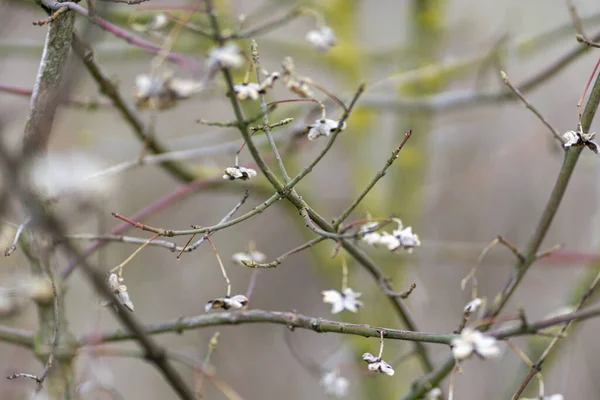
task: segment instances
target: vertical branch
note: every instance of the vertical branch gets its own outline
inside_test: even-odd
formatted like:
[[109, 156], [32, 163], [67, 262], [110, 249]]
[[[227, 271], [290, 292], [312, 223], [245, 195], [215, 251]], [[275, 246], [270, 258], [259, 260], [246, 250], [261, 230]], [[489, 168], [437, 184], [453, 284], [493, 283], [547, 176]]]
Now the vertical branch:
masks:
[[[268, 108], [266, 103], [264, 94], [260, 93], [260, 98], [262, 117], [262, 121], [264, 125], [263, 129], [267, 138], [274, 155], [279, 168], [282, 174], [285, 183], [288, 184], [291, 179], [283, 163], [283, 161], [278, 150], [270, 129], [268, 114]], [[257, 78], [257, 82], [260, 86], [262, 82], [261, 73], [262, 70], [260, 62], [260, 56], [258, 50], [258, 46], [255, 40], [252, 40], [251, 51], [252, 60], [254, 64]]]
[[[42, 55], [31, 99], [29, 115], [25, 126], [22, 143], [23, 163], [32, 157], [39, 158], [46, 154], [55, 116], [66, 81], [64, 74], [67, 64], [74, 28], [74, 13], [67, 12], [62, 14], [49, 24]], [[50, 396], [57, 399], [69, 398], [73, 387], [73, 374], [70, 357], [59, 360], [54, 360], [57, 347], [68, 341], [70, 336], [65, 323], [59, 321], [65, 318], [64, 307], [56, 288], [60, 285], [55, 281], [50, 258], [52, 240], [48, 235], [34, 231], [27, 234], [24, 242], [28, 242], [29, 259], [33, 275], [41, 276], [48, 275], [52, 281], [54, 302], [38, 302], [39, 329], [35, 338], [36, 355], [45, 363], [45, 368], [37, 382], [36, 393], [40, 391], [44, 381], [47, 377]], [[31, 200], [22, 198], [24, 204]], [[19, 167], [27, 166], [20, 162]]]
[[40, 155], [45, 153], [61, 94], [61, 83], [63, 83], [63, 72], [65, 71], [72, 39], [72, 35], [74, 27], [74, 13], [65, 13], [49, 25], [41, 60], [31, 99], [29, 116], [25, 127], [23, 139], [23, 151], [25, 155]]

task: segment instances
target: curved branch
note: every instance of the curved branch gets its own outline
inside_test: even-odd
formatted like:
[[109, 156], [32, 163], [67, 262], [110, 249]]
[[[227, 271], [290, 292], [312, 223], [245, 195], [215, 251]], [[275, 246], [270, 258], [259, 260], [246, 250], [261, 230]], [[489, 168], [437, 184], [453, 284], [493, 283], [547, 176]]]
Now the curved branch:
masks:
[[[377, 327], [364, 324], [355, 324], [333, 321], [320, 318], [306, 316], [290, 312], [284, 312], [257, 310], [241, 311], [204, 314], [192, 317], [184, 318], [148, 325], [144, 328], [147, 334], [178, 333], [204, 327], [226, 325], [234, 325], [248, 323], [268, 323], [284, 325], [291, 329], [300, 328], [322, 333], [328, 332], [342, 334], [356, 335], [366, 337], [379, 337], [382, 330], [386, 339], [392, 339], [443, 344], [447, 344], [458, 335], [452, 334], [441, 334], [417, 332]], [[80, 345], [91, 343], [112, 342], [128, 340], [135, 338], [133, 334], [121, 330], [117, 331], [99, 334], [92, 334], [79, 340]]]

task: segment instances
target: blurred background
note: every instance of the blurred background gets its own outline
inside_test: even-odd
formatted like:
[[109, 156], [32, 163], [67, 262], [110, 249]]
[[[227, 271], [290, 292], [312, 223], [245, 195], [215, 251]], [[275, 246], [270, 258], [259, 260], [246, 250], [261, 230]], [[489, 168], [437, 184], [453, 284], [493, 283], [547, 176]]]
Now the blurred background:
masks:
[[[300, 194], [329, 220], [341, 213], [381, 168], [409, 128], [414, 134], [385, 178], [371, 192], [350, 218], [398, 216], [419, 234], [423, 245], [412, 254], [394, 254], [362, 245], [401, 292], [414, 282], [418, 286], [407, 301], [421, 331], [450, 332], [458, 327], [471, 290], [461, 291], [460, 282], [474, 266], [480, 251], [499, 234], [522, 250], [536, 225], [561, 166], [562, 156], [549, 131], [522, 103], [496, 95], [505, 91], [498, 71], [503, 68], [516, 86], [533, 78], [582, 45], [578, 43], [565, 0], [501, 1], [451, 0], [371, 1], [327, 0], [310, 2], [218, 0], [220, 14], [230, 16], [229, 26], [235, 27], [238, 16], [245, 15], [248, 28], [282, 16], [299, 4], [315, 8], [335, 31], [338, 44], [325, 54], [316, 51], [304, 40], [307, 32], [315, 28], [315, 20], [307, 15], [257, 37], [263, 68], [279, 71], [284, 56], [293, 56], [298, 73], [310, 77], [347, 102], [362, 80], [368, 88], [332, 150], [297, 188]], [[245, 399], [326, 399], [314, 366], [339, 369], [351, 382], [350, 399], [398, 399], [423, 372], [415, 356], [397, 364], [395, 377], [367, 374], [359, 354], [378, 351], [378, 340], [296, 330], [293, 334], [280, 325], [250, 324], [155, 336], [162, 345], [203, 361], [212, 334], [220, 331], [219, 346], [210, 359], [218, 375]], [[565, 251], [534, 266], [503, 313], [512, 316], [523, 306], [530, 321], [539, 319], [578, 299], [578, 289], [596, 273], [600, 190], [598, 157], [585, 150], [543, 248], [563, 242]], [[375, 281], [349, 257], [350, 286], [363, 294], [360, 312], [331, 315], [320, 291], [341, 287], [340, 258], [330, 259], [334, 243], [326, 241], [258, 274], [249, 308], [298, 312], [305, 315], [398, 328], [402, 327]], [[148, 323], [201, 314], [207, 301], [224, 295], [225, 285], [211, 248], [206, 244], [176, 260], [176, 254], [159, 247], [146, 247], [123, 271], [139, 320]], [[223, 168], [233, 165], [236, 147], [213, 150], [220, 143], [241, 143], [237, 130], [199, 125], [195, 120], [228, 121], [235, 118], [218, 78], [215, 87], [156, 115], [156, 137], [171, 150], [202, 148], [213, 149], [185, 163], [199, 176], [219, 177]], [[183, 186], [157, 165], [139, 166], [101, 180], [102, 192], [92, 209], [80, 210], [67, 200], [56, 207], [71, 233], [107, 233], [118, 224], [111, 211], [130, 216]], [[108, 166], [137, 159], [142, 146], [120, 115], [109, 105], [91, 109], [60, 107], [50, 143], [51, 153], [63, 158], [77, 154]], [[281, 201], [256, 217], [212, 236], [233, 283], [233, 293], [246, 293], [253, 271], [230, 262], [230, 256], [254, 243], [270, 260], [314, 237], [292, 206]], [[0, 83], [30, 90], [35, 80], [47, 28], [31, 25], [46, 15], [31, 2], [1, 2]], [[251, 193], [242, 213], [270, 196], [264, 177], [246, 182], [227, 182], [201, 187], [141, 221], [150, 225], [174, 230], [215, 224], [239, 201], [246, 188]], [[547, 394], [561, 393], [568, 399], [599, 399], [597, 321], [591, 320], [571, 330], [543, 371]], [[119, 391], [124, 399], [172, 399], [175, 395], [152, 365], [135, 358], [101, 356], [82, 351], [76, 363], [78, 383], [97, 381]], [[592, 48], [525, 94], [528, 99], [561, 132], [577, 128], [577, 102], [600, 54]], [[508, 399], [529, 370], [510, 349], [500, 361], [471, 360], [462, 364], [464, 373], [455, 378], [455, 399]], [[137, 75], [150, 72], [152, 56], [93, 27], [95, 58], [130, 100]], [[119, 324], [97, 298], [78, 271], [67, 281], [66, 308], [70, 328], [76, 336], [119, 328]], [[320, 151], [325, 141], [310, 142], [293, 134], [317, 119], [311, 104], [295, 103], [278, 107], [270, 121], [294, 116], [295, 122], [275, 131], [288, 168], [294, 175]], [[489, 253], [478, 273], [479, 295], [492, 299], [505, 283], [514, 262], [511, 252], [498, 246]], [[152, 0], [139, 6], [112, 6], [103, 17], [124, 28], [149, 21], [160, 9], [198, 2]], [[19, 144], [28, 110], [29, 97], [0, 92], [0, 109], [5, 117], [5, 139], [14, 146]], [[40, 372], [43, 366], [26, 350], [0, 342], [0, 372]], [[103, 272], [119, 264], [137, 248], [131, 244], [111, 243], [89, 258]], [[0, 259], [0, 282], [7, 287], [30, 274], [26, 258], [19, 249], [12, 256]], [[184, 29], [172, 47], [203, 64], [210, 42], [191, 31]], [[81, 63], [73, 59], [73, 97], [106, 101]], [[600, 30], [600, 2], [579, 0], [575, 4], [590, 38]], [[29, 380], [0, 381], [1, 399], [28, 399], [33, 386]], [[1, 323], [34, 331], [38, 327], [34, 305]], [[383, 357], [390, 362], [411, 350], [410, 344], [387, 340]], [[534, 359], [548, 339], [518, 338], [513, 341]], [[204, 71], [168, 65], [178, 77], [200, 80]], [[441, 363], [451, 353], [445, 345], [429, 345], [434, 362]], [[26, 217], [16, 203], [3, 219], [17, 225]], [[8, 224], [0, 239], [0, 249], [11, 245], [15, 231]], [[219, 390], [206, 383], [205, 399], [226, 398]], [[291, 97], [281, 85], [268, 96], [271, 100]], [[338, 119], [342, 112], [332, 105], [327, 116]], [[148, 233], [131, 229], [126, 235], [148, 238]], [[191, 20], [206, 27], [205, 17], [197, 13]], [[193, 380], [192, 370], [178, 366], [186, 379]], [[243, 165], [252, 159], [245, 149], [239, 158]], [[486, 94], [472, 101], [459, 101], [475, 93]], [[256, 106], [246, 105], [247, 116], [259, 111]], [[111, 398], [108, 394], [91, 394], [82, 398]], [[68, 261], [59, 258], [57, 267], [62, 270]], [[89, 24], [78, 16], [80, 30]], [[150, 121], [150, 112], [140, 112], [145, 121]], [[235, 78], [241, 80], [245, 72], [240, 68]], [[529, 398], [538, 392], [533, 382]], [[238, 42], [246, 50], [250, 41]], [[136, 347], [126, 343], [111, 347]], [[183, 246], [186, 237], [174, 240]]]

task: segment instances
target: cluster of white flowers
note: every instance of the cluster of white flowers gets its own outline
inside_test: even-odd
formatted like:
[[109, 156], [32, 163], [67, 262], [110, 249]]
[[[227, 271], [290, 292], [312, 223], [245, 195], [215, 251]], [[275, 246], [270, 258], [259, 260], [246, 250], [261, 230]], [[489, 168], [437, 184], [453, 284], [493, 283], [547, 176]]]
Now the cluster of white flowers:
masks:
[[308, 135], [308, 139], [311, 141], [321, 136], [328, 137], [339, 128], [340, 132], [346, 128], [346, 123], [344, 122], [340, 125], [339, 121], [328, 119], [320, 119], [315, 121], [315, 123], [307, 127]]
[[348, 395], [350, 383], [349, 380], [339, 374], [339, 372], [336, 368], [335, 370], [326, 371], [321, 378], [320, 383], [324, 390], [326, 395], [333, 398], [340, 398], [344, 397]]
[[266, 255], [260, 251], [252, 250], [253, 251], [235, 253], [232, 257], [232, 261], [237, 264], [241, 265], [246, 266], [247, 263], [263, 263], [266, 259]]
[[364, 353], [361, 358], [368, 363], [368, 369], [375, 372], [382, 373], [389, 376], [393, 376], [395, 372], [393, 368], [385, 361], [380, 358], [375, 356], [370, 353]]
[[412, 227], [403, 227], [401, 220], [397, 219], [393, 219], [398, 225], [397, 229], [393, 230], [391, 234], [385, 231], [380, 233], [375, 231], [379, 224], [375, 222], [370, 222], [362, 225], [359, 231], [363, 241], [370, 245], [377, 246], [381, 245], [386, 247], [391, 251], [395, 251], [399, 249], [403, 249], [412, 254], [413, 249], [421, 245], [418, 235], [412, 232]]
[[[116, 296], [120, 303], [126, 308], [132, 312], [134, 311], [134, 306], [130, 298], [127, 287], [126, 285], [122, 284], [123, 278], [114, 273], [111, 273], [108, 278], [108, 285], [111, 290]], [[102, 305], [108, 305], [108, 302], [103, 302]]]
[[234, 180], [238, 179], [243, 180], [247, 180], [256, 176], [257, 172], [253, 169], [237, 166], [229, 167], [224, 170], [224, 174], [221, 178], [228, 180]]
[[563, 134], [565, 141], [564, 146], [566, 149], [572, 146], [583, 145], [587, 146], [592, 151], [597, 154], [600, 152], [600, 147], [594, 140], [596, 133], [585, 133], [577, 131], [568, 131]]
[[206, 304], [205, 309], [206, 312], [219, 309], [227, 310], [231, 309], [236, 310], [245, 308], [248, 304], [249, 300], [245, 295], [236, 295], [232, 297], [228, 296], [211, 300]]
[[203, 82], [199, 81], [177, 78], [170, 72], [168, 71], [162, 74], [141, 74], [136, 77], [134, 92], [134, 97], [136, 106], [141, 109], [147, 109], [162, 110], [169, 109], [175, 106], [178, 100], [186, 99], [197, 93], [201, 92], [205, 86]]
[[328, 26], [323, 26], [315, 30], [309, 31], [306, 36], [306, 40], [316, 49], [321, 52], [326, 52], [335, 45], [337, 41], [334, 32], [332, 28]]
[[484, 359], [499, 357], [501, 354], [501, 350], [497, 340], [493, 337], [468, 327], [462, 330], [460, 337], [452, 340], [451, 345], [452, 352], [456, 360], [459, 361], [469, 358], [473, 353]]
[[356, 292], [349, 288], [344, 288], [341, 292], [333, 289], [324, 291], [322, 291], [323, 298], [323, 302], [327, 303], [332, 305], [331, 313], [336, 314], [344, 310], [347, 310], [353, 312], [357, 312], [358, 310], [363, 304], [358, 298], [361, 296], [361, 293]]

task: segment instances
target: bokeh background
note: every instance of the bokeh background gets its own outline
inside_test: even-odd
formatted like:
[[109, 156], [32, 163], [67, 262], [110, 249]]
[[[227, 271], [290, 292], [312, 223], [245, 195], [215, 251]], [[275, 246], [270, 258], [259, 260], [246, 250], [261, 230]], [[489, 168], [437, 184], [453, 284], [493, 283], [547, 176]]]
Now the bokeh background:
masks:
[[[285, 55], [294, 57], [298, 73], [309, 76], [347, 101], [361, 80], [368, 89], [333, 149], [297, 189], [321, 214], [334, 219], [373, 177], [409, 128], [415, 134], [390, 171], [352, 217], [397, 215], [420, 235], [424, 245], [411, 255], [366, 249], [401, 291], [414, 282], [418, 287], [407, 301], [421, 331], [450, 332], [457, 327], [471, 291], [461, 291], [460, 281], [474, 265], [480, 251], [499, 234], [521, 249], [537, 223], [563, 160], [547, 129], [517, 101], [478, 101], [452, 107], [453, 96], [470, 92], [499, 93], [504, 90], [498, 71], [502, 67], [517, 86], [553, 64], [556, 60], [579, 45], [564, 0], [496, 1], [458, 0], [366, 1], [328, 0], [310, 2], [229, 0], [217, 2], [221, 12], [236, 17], [246, 13], [248, 27], [282, 15], [298, 4], [314, 6], [337, 33], [338, 45], [325, 55], [314, 51], [303, 38], [316, 23], [306, 16], [257, 38], [264, 68], [277, 71]], [[282, 326], [260, 324], [202, 329], [156, 337], [160, 344], [202, 360], [213, 333], [221, 331], [220, 343], [211, 360], [220, 378], [229, 383], [244, 399], [325, 399], [314, 366], [336, 367], [352, 381], [351, 399], [397, 399], [422, 372], [414, 357], [395, 366], [395, 377], [367, 375], [359, 354], [378, 351], [378, 340], [301, 331], [289, 332]], [[596, 272], [590, 260], [600, 244], [598, 227], [598, 156], [585, 151], [543, 247], [564, 243], [568, 254], [536, 263], [504, 311], [509, 316], [523, 306], [530, 320], [538, 319], [575, 300], [578, 286]], [[363, 293], [364, 307], [355, 315], [331, 315], [319, 292], [341, 286], [341, 262], [329, 259], [334, 243], [325, 242], [259, 274], [250, 308], [272, 310], [295, 310], [306, 315], [401, 328], [376, 283], [350, 259], [350, 286]], [[139, 320], [148, 323], [200, 314], [208, 300], [224, 295], [225, 285], [210, 246], [205, 245], [177, 261], [173, 252], [149, 246], [125, 268], [125, 277]], [[61, 107], [53, 132], [50, 152], [60, 154], [82, 153], [108, 166], [138, 157], [141, 146], [117, 111], [103, 107], [93, 111]], [[57, 206], [72, 233], [105, 233], [118, 223], [109, 212], [131, 215], [182, 186], [157, 165], [134, 168], [104, 181], [106, 193], [94, 211], [77, 211], [67, 204]], [[233, 293], [245, 293], [253, 272], [229, 261], [231, 254], [245, 249], [251, 241], [271, 259], [315, 236], [290, 205], [280, 202], [248, 221], [213, 236], [233, 283]], [[45, 16], [31, 2], [1, 2], [0, 83], [30, 89], [35, 79], [46, 29], [30, 23]], [[226, 121], [234, 118], [227, 99], [218, 87], [157, 115], [156, 136], [173, 150], [207, 147], [240, 139], [236, 130], [198, 125], [197, 118]], [[575, 328], [543, 370], [547, 393], [561, 393], [568, 399], [599, 399], [597, 330], [600, 324], [593, 320]], [[233, 182], [199, 190], [142, 221], [154, 226], [175, 229], [216, 223], [240, 199], [245, 188], [251, 191], [244, 212], [268, 197], [264, 177], [243, 185]], [[94, 356], [84, 351], [77, 362], [78, 382], [95, 381], [116, 388], [125, 399], [170, 399], [176, 397], [152, 366], [134, 358]], [[560, 132], [576, 128], [576, 105], [599, 55], [592, 49], [525, 95]], [[456, 378], [455, 399], [508, 399], [528, 371], [516, 354], [508, 350], [500, 362], [473, 360], [463, 363], [464, 373]], [[149, 72], [151, 56], [93, 28], [96, 59], [129, 97], [137, 74]], [[67, 311], [71, 330], [77, 335], [119, 328], [77, 271], [68, 282]], [[323, 141], [294, 140], [293, 134], [315, 118], [310, 105], [280, 106], [271, 120], [294, 116], [296, 122], [275, 132], [284, 151], [286, 166], [295, 173], [320, 151]], [[478, 273], [479, 295], [492, 298], [503, 285], [514, 262], [507, 249], [494, 248]], [[28, 111], [28, 97], [0, 93], [2, 115], [10, 115], [5, 136], [13, 145], [19, 142]], [[0, 343], [0, 370], [5, 376], [17, 371], [38, 372], [43, 368], [26, 350]], [[185, 161], [200, 176], [218, 176], [223, 168], [233, 164], [234, 149]], [[113, 242], [90, 258], [100, 269], [109, 270], [127, 257], [136, 247]], [[29, 274], [26, 259], [20, 252], [0, 260], [0, 279], [5, 287]], [[173, 47], [203, 62], [210, 45], [204, 38], [185, 31]], [[73, 62], [74, 96], [102, 99], [93, 80], [78, 62]], [[131, 20], [144, 21], [156, 13], [139, 7], [113, 6], [105, 18], [126, 27]], [[600, 28], [600, 3], [591, 0], [575, 2], [590, 37]], [[32, 382], [0, 380], [1, 399], [29, 398]], [[3, 324], [34, 330], [38, 323], [33, 305]], [[410, 344], [388, 341], [383, 355], [389, 362], [411, 350]], [[548, 340], [519, 338], [514, 342], [531, 354]], [[428, 346], [434, 360], [439, 363], [450, 354], [447, 346]], [[4, 219], [16, 224], [25, 218], [17, 205]], [[222, 399], [224, 395], [207, 383], [205, 399]], [[200, 78], [201, 74], [170, 66], [179, 77]], [[11, 243], [14, 229], [3, 229], [0, 248]], [[186, 5], [184, 1], [152, 1], [144, 5]], [[433, 108], [423, 104], [441, 93], [448, 93]], [[281, 87], [270, 94], [274, 100], [290, 97]], [[87, 394], [85, 399], [111, 398], [106, 394]], [[194, 373], [181, 366], [182, 374], [191, 381]], [[145, 232], [129, 230], [130, 236], [149, 237]], [[328, 115], [342, 114], [332, 106]], [[244, 150], [241, 162], [251, 160]]]

